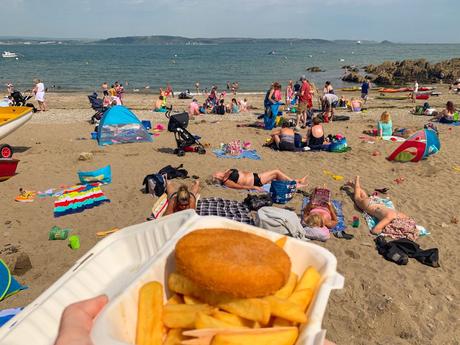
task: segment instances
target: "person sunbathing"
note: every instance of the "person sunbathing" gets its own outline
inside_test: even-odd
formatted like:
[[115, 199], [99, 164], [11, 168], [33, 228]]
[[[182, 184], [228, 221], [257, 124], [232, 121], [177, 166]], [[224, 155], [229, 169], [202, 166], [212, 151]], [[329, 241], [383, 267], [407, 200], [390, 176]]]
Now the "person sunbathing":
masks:
[[295, 143], [294, 141], [295, 133], [293, 129], [289, 127], [289, 122], [283, 122], [282, 127], [272, 132], [270, 141], [265, 144], [266, 146], [270, 146], [274, 143], [280, 151], [295, 151]]
[[436, 119], [441, 123], [450, 123], [454, 122], [454, 114], [456, 113], [456, 109], [452, 101], [448, 101], [446, 104], [446, 108], [441, 112], [435, 116], [435, 120]]
[[378, 219], [378, 224], [370, 231], [376, 235], [381, 235], [388, 236], [394, 239], [402, 238], [406, 238], [410, 240], [416, 240], [418, 236], [418, 232], [415, 220], [403, 213], [387, 207], [374, 198], [370, 198], [366, 192], [361, 188], [360, 181], [360, 177], [357, 175], [354, 182], [349, 182], [345, 185], [354, 188], [353, 200], [358, 208], [369, 215]]
[[359, 99], [353, 98], [351, 98], [350, 104], [350, 108], [352, 112], [360, 112], [362, 109], [363, 101]]
[[188, 209], [195, 209], [197, 200], [196, 197], [198, 194], [200, 189], [200, 185], [199, 180], [195, 180], [192, 185], [190, 192], [186, 185], [182, 185], [176, 189], [175, 185], [169, 181], [165, 178], [166, 187], [166, 191], [168, 199], [168, 205], [164, 214], [167, 215]]
[[306, 139], [308, 147], [312, 149], [316, 149], [321, 148], [325, 141], [325, 139], [323, 127], [320, 118], [316, 116], [312, 119], [313, 124], [311, 128], [307, 131]]
[[[233, 189], [254, 190], [263, 191], [262, 186], [269, 183], [274, 180], [287, 181], [292, 181], [294, 180], [279, 170], [278, 169], [264, 172], [260, 174], [236, 169], [230, 169], [223, 172], [217, 172], [212, 175], [212, 179], [220, 184]], [[305, 187], [307, 184], [307, 176], [300, 179], [295, 179], [298, 188]]]
[[328, 229], [333, 229], [337, 224], [337, 215], [335, 210], [333, 206], [330, 202], [325, 205], [319, 205], [313, 204], [311, 199], [309, 203], [304, 207], [302, 214], [303, 215], [302, 220], [305, 225], [309, 227], [316, 227], [321, 228], [325, 227]]

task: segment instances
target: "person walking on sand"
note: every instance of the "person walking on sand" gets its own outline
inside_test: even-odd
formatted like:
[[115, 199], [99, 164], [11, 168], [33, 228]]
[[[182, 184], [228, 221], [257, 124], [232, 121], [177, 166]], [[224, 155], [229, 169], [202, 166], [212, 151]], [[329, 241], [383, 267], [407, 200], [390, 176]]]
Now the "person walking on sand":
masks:
[[197, 96], [200, 92], [200, 84], [201, 83], [197, 82], [195, 84], [195, 89]]
[[38, 103], [38, 110], [41, 111], [46, 111], [45, 94], [45, 87], [43, 83], [38, 79], [34, 80], [35, 87], [33, 88], [33, 92], [35, 95], [35, 99]]
[[370, 84], [368, 79], [366, 78], [362, 84], [361, 87], [361, 97], [363, 101], [363, 105], [364, 103], [365, 105], [368, 99], [368, 95], [370, 87]]
[[311, 87], [305, 76], [300, 77], [301, 84], [302, 82], [299, 94], [299, 103], [297, 117], [296, 126], [297, 128], [301, 127], [305, 129], [307, 120], [307, 112], [311, 109], [313, 105], [312, 101], [314, 92]]
[[419, 86], [418, 82], [417, 81], [416, 79], [414, 83], [414, 88], [412, 94], [412, 102], [415, 103], [416, 101], [416, 97], [418, 92]]

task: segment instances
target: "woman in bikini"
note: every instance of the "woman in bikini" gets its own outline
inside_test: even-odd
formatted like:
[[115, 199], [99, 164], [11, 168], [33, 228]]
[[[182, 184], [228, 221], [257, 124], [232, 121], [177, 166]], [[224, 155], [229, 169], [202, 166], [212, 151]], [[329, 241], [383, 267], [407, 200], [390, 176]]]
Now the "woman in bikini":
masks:
[[410, 240], [416, 240], [418, 236], [418, 232], [415, 220], [403, 213], [387, 207], [379, 202], [374, 198], [370, 198], [366, 192], [361, 188], [360, 181], [360, 177], [356, 175], [355, 182], [350, 182], [346, 185], [354, 188], [354, 193], [353, 198], [357, 207], [371, 216], [378, 219], [378, 224], [370, 231], [376, 235], [381, 235], [388, 236], [394, 239], [402, 238], [406, 238]]
[[176, 191], [176, 187], [165, 178], [166, 184], [166, 190], [168, 198], [168, 205], [166, 210], [164, 214], [167, 215], [171, 214], [188, 209], [195, 209], [197, 200], [196, 199], [196, 195], [198, 195], [200, 188], [199, 180], [195, 180], [192, 185], [190, 192], [186, 185], [181, 185]]
[[[230, 169], [223, 172], [217, 172], [213, 174], [213, 180], [217, 180], [221, 184], [232, 189], [255, 190], [263, 191], [262, 186], [274, 180], [287, 181], [292, 181], [294, 180], [279, 170], [278, 169], [264, 172], [260, 174], [236, 169]], [[300, 179], [295, 179], [298, 188], [305, 187], [307, 184], [307, 176]]]

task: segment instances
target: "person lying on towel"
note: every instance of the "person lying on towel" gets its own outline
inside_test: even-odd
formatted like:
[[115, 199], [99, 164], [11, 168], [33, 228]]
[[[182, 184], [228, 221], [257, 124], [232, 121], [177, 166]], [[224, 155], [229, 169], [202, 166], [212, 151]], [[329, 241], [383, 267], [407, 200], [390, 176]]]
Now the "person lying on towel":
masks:
[[[269, 183], [274, 180], [287, 181], [291, 181], [295, 180], [291, 178], [278, 169], [264, 172], [260, 174], [236, 169], [230, 169], [223, 172], [217, 172], [212, 175], [212, 182], [220, 184], [233, 189], [254, 190], [263, 191], [262, 186]], [[307, 184], [307, 176], [300, 179], [295, 179], [298, 188], [305, 187]]]
[[188, 209], [196, 209], [196, 195], [198, 195], [200, 189], [200, 185], [199, 180], [195, 180], [192, 185], [190, 192], [186, 185], [181, 185], [176, 189], [175, 185], [166, 179], [166, 191], [168, 198], [168, 205], [164, 215], [168, 215], [174, 213]]
[[354, 188], [353, 198], [357, 207], [371, 216], [377, 218], [379, 222], [377, 224], [371, 232], [376, 235], [381, 235], [388, 236], [394, 239], [405, 238], [414, 241], [418, 238], [418, 231], [416, 227], [416, 223], [414, 219], [403, 213], [387, 207], [376, 200], [378, 199], [370, 198], [368, 195], [361, 187], [360, 182], [360, 177], [356, 175], [355, 182], [347, 182], [346, 186]]

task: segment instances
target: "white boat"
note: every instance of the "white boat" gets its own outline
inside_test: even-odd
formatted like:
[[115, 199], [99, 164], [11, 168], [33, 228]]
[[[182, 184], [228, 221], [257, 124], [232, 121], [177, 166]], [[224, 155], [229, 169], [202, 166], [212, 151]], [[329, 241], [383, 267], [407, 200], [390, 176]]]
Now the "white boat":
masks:
[[5, 51], [2, 53], [2, 57], [5, 58], [17, 58], [18, 56], [18, 54], [13, 52]]
[[359, 39], [356, 43], [357, 44], [361, 44], [362, 43]]

